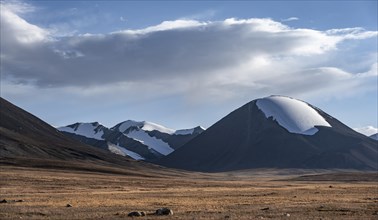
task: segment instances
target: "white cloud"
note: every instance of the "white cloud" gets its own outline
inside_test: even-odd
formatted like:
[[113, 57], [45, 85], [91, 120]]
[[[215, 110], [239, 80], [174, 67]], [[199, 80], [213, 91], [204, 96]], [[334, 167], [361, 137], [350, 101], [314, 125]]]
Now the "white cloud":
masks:
[[326, 33], [327, 34], [331, 36], [338, 36], [342, 38], [344, 40], [348, 39], [352, 39], [356, 40], [357, 39], [361, 39], [372, 38], [377, 36], [377, 32], [375, 31], [366, 31], [365, 29], [358, 27], [357, 28], [353, 28], [335, 29], [327, 30]]
[[1, 7], [1, 39], [6, 43], [11, 47], [13, 42], [14, 43], [31, 44], [40, 42], [44, 40], [48, 37], [48, 31], [27, 22], [15, 13], [20, 13], [20, 14], [29, 12], [33, 10], [30, 6], [24, 3], [10, 2], [4, 3], [2, 2], [0, 3]]
[[370, 136], [374, 134], [378, 133], [378, 128], [377, 128], [373, 126], [364, 126], [366, 127], [354, 128], [354, 130], [356, 130], [358, 132], [367, 136]]
[[300, 19], [297, 17], [288, 17], [290, 18], [283, 19], [280, 21], [284, 22], [295, 21]]
[[124, 30], [107, 34], [89, 34], [57, 37], [47, 30], [29, 23], [17, 15], [17, 11], [5, 7], [5, 13], [1, 13], [1, 38], [2, 79], [13, 85], [40, 88], [57, 88], [69, 91], [76, 91], [79, 96], [112, 96], [116, 94], [127, 94], [129, 99], [144, 97], [172, 95], [178, 95], [197, 102], [211, 99], [223, 101], [234, 98], [255, 97], [273, 94], [282, 94], [302, 97], [307, 95], [332, 96], [377, 89], [371, 82], [376, 76], [376, 64], [369, 63], [373, 67], [365, 73], [348, 72], [337, 66], [324, 65], [324, 59], [331, 58], [330, 52], [337, 53], [341, 43], [352, 40], [359, 41], [377, 36], [377, 32], [357, 28], [335, 29], [324, 31], [309, 29], [297, 29], [271, 19], [264, 18], [240, 19], [232, 18], [221, 21], [176, 20], [163, 22], [157, 25], [135, 30]]
[[151, 26], [144, 29], [130, 30], [118, 31], [111, 34], [128, 34], [132, 35], [143, 34], [147, 34], [161, 31], [165, 31], [181, 29], [188, 28], [192, 28], [200, 26], [204, 26], [208, 23], [192, 20], [177, 20], [173, 21], [165, 21], [160, 24], [155, 26]]

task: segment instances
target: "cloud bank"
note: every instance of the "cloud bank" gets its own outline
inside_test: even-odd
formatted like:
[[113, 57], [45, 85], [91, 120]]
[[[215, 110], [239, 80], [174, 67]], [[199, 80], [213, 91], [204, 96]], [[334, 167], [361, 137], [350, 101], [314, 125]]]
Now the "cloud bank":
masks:
[[[125, 30], [104, 34], [89, 34], [61, 37], [52, 31], [29, 23], [20, 16], [24, 9], [10, 5], [2, 4], [1, 23], [1, 63], [2, 83], [7, 86], [18, 85], [14, 88], [33, 86], [38, 89], [55, 88], [60, 90], [83, 91], [77, 95], [109, 95], [114, 93], [141, 94], [147, 96], [181, 95], [192, 100], [199, 101], [207, 99], [226, 100], [237, 97], [257, 97], [272, 94], [282, 94], [302, 97], [307, 95], [324, 96], [335, 96], [377, 89], [374, 80], [377, 76], [377, 54], [372, 52], [369, 62], [361, 72], [352, 72], [337, 66], [324, 65], [331, 62], [342, 46], [351, 41], [358, 42], [376, 38], [378, 32], [357, 28], [334, 29], [325, 31], [293, 28], [280, 22], [267, 18], [238, 19], [234, 18], [218, 21], [178, 20], [168, 21], [142, 29]], [[297, 20], [292, 17], [286, 20]], [[339, 60], [333, 60], [336, 65]]]

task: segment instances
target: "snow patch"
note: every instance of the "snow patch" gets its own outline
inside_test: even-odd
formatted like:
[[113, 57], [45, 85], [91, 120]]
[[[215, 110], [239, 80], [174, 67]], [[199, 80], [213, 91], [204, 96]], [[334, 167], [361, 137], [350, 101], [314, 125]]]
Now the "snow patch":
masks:
[[140, 128], [146, 131], [151, 131], [156, 130], [160, 132], [170, 134], [172, 134], [176, 131], [173, 129], [167, 128], [158, 124], [157, 124], [150, 122], [144, 121], [146, 122], [142, 122], [144, 123], [143, 127]]
[[366, 127], [354, 128], [355, 132], [356, 131], [367, 136], [370, 136], [375, 134], [378, 133], [378, 128], [377, 128], [373, 126], [364, 126]]
[[167, 155], [173, 152], [175, 150], [171, 148], [168, 143], [165, 142], [160, 139], [155, 138], [157, 137], [152, 137], [148, 135], [145, 131], [141, 130], [133, 130], [126, 134], [124, 134], [128, 137], [140, 142], [145, 145], [164, 155]]
[[119, 131], [122, 132], [124, 132], [131, 127], [136, 127], [145, 131], [151, 131], [156, 130], [162, 133], [172, 134], [176, 132], [175, 131], [174, 129], [167, 128], [161, 125], [154, 123], [146, 121], [144, 121], [140, 122], [131, 120], [128, 120], [124, 122], [119, 126]]
[[190, 129], [186, 129], [176, 130], [174, 133], [174, 135], [189, 135], [193, 134], [194, 130], [194, 128]]
[[143, 124], [142, 122], [139, 122], [131, 120], [128, 120], [124, 122], [119, 126], [118, 130], [119, 128], [119, 131], [123, 133], [124, 132], [131, 127], [138, 127], [138, 128], [144, 125]]
[[125, 148], [118, 145], [112, 144], [113, 143], [108, 143], [108, 148], [111, 152], [122, 156], [126, 156], [126, 155], [131, 157], [136, 160], [143, 160], [146, 158], [144, 158], [138, 154], [132, 151], [125, 149]]
[[177, 135], [192, 135], [194, 132], [199, 131], [203, 131], [206, 129], [201, 126], [199, 126], [194, 128], [189, 129], [185, 129], [177, 130], [172, 134]]
[[57, 129], [60, 131], [65, 131], [63, 132], [73, 133], [79, 135], [84, 136], [88, 138], [91, 138], [99, 140], [104, 140], [102, 137], [104, 134], [103, 130], [96, 131], [96, 129], [99, 127], [92, 125], [95, 123], [81, 123], [79, 124], [73, 128], [71, 127], [61, 127]]
[[306, 103], [289, 97], [279, 96], [272, 96], [256, 100], [256, 104], [261, 111], [265, 114], [266, 118], [273, 117], [274, 121], [275, 119], [279, 125], [283, 127], [287, 130], [292, 133], [307, 135], [314, 135], [319, 130], [314, 126], [322, 126], [331, 127], [331, 125], [315, 110]]

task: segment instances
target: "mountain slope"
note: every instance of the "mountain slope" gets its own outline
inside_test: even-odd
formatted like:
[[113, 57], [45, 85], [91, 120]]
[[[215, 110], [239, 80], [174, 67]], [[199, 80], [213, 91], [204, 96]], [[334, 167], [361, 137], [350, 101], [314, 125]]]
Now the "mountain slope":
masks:
[[232, 112], [176, 151], [159, 161], [159, 164], [169, 167], [191, 170], [215, 172], [254, 168], [341, 168], [364, 169], [378, 169], [378, 147], [376, 142], [358, 133], [322, 111], [301, 101], [281, 96], [273, 96], [252, 101]]
[[90, 170], [97, 166], [117, 167], [123, 170], [127, 168], [129, 170], [143, 170], [147, 167], [154, 167], [150, 165], [136, 162], [130, 158], [111, 154], [108, 152], [76, 141], [67, 137], [49, 125], [38, 118], [5, 100], [0, 97], [0, 164], [10, 164], [23, 166], [50, 167], [71, 167], [80, 165], [81, 169]]

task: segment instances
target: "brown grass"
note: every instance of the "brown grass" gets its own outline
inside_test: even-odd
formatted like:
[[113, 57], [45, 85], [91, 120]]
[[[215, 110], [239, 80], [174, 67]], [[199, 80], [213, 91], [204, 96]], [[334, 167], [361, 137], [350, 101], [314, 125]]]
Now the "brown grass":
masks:
[[[300, 181], [292, 180], [293, 175], [287, 176], [252, 174], [247, 175], [229, 174], [208, 174], [204, 175], [196, 173], [186, 174], [181, 177], [170, 176], [156, 177], [140, 177], [116, 174], [61, 170], [56, 170], [2, 166], [0, 172], [0, 183], [1, 187], [0, 200], [7, 199], [9, 203], [0, 203], [0, 219], [133, 219], [126, 216], [130, 211], [144, 211], [150, 214], [158, 208], [167, 207], [173, 209], [174, 215], [163, 217], [148, 215], [136, 219], [378, 219], [378, 182], [372, 181], [359, 182], [357, 177], [354, 181], [316, 181], [309, 178]], [[69, 202], [73, 207], [65, 207]], [[22, 199], [24, 202], [15, 202]]]

